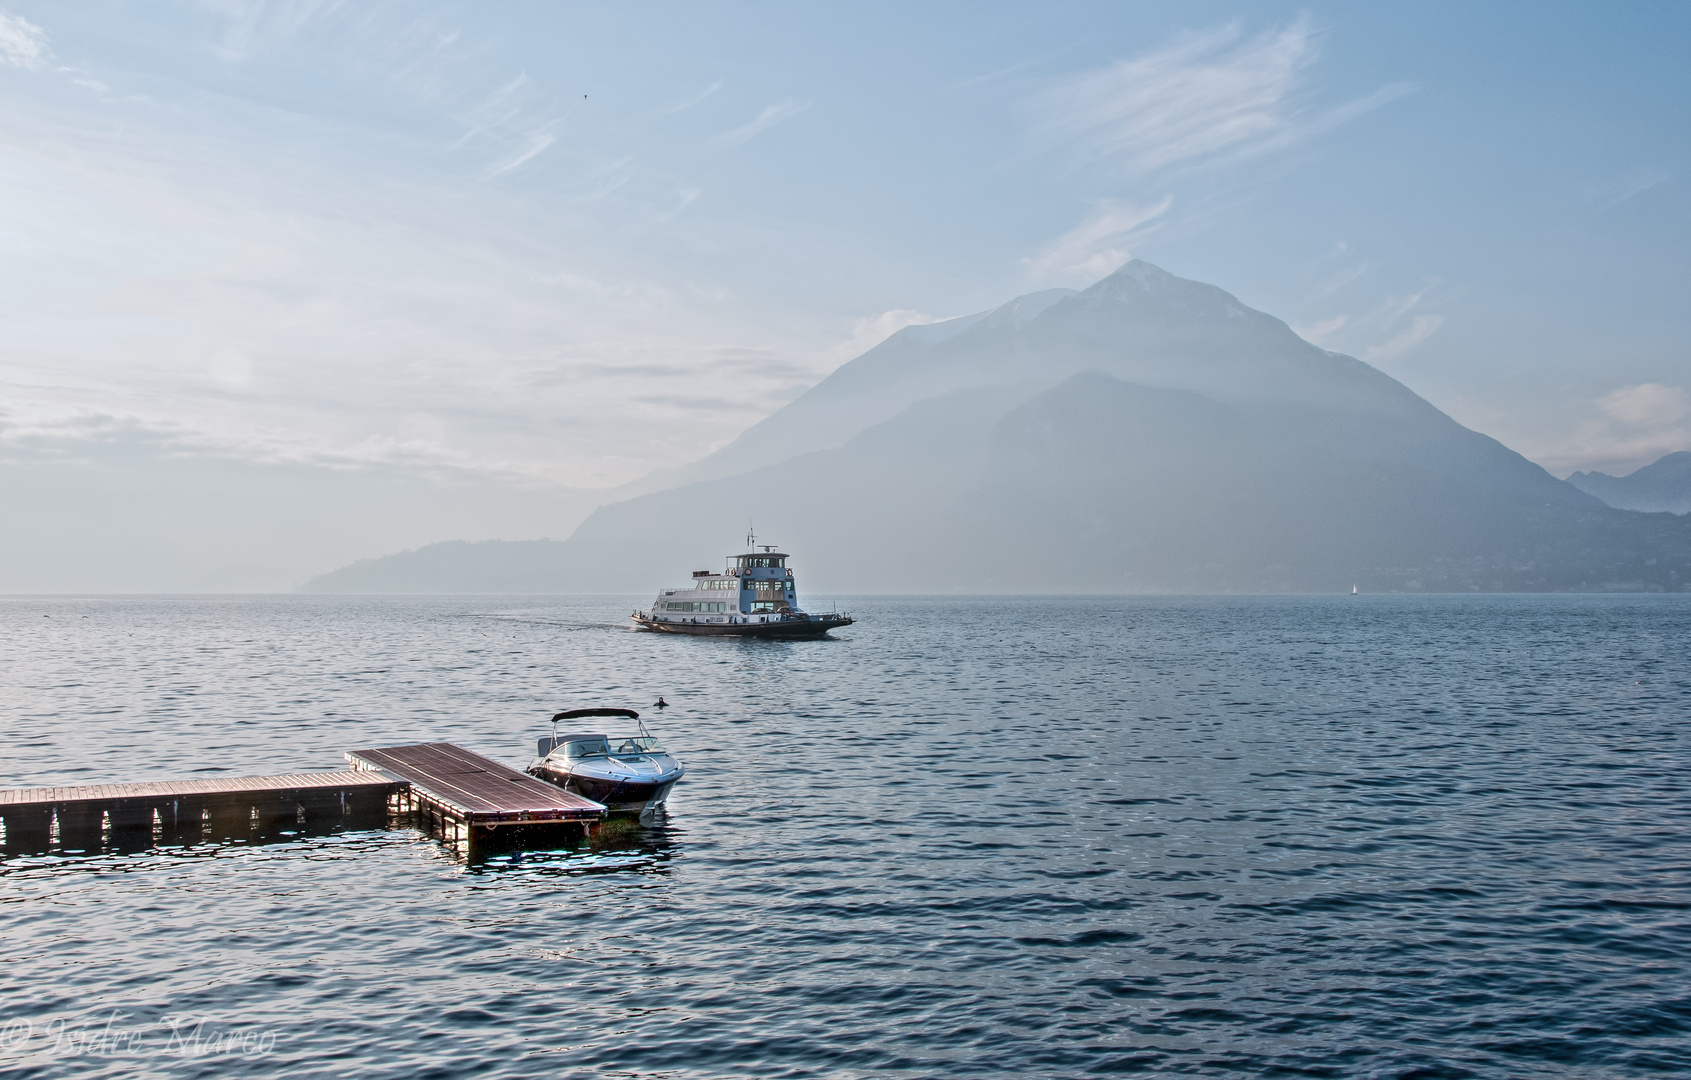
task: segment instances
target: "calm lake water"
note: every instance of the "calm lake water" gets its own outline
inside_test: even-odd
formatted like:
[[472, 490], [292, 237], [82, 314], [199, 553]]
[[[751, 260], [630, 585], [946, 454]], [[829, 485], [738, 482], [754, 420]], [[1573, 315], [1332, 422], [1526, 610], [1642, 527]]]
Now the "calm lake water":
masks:
[[553, 710], [595, 704], [639, 707], [689, 770], [665, 817], [622, 843], [462, 863], [431, 839], [400, 830], [86, 857], [14, 856], [0, 861], [0, 1074], [23, 1076], [1063, 1077], [1132, 1072], [1208, 1076], [1414, 1077], [1635, 1076], [1691, 1072], [1691, 597], [1512, 597], [850, 599], [859, 623], [821, 642], [772, 643], [670, 638], [630, 632], [625, 617], [643, 597], [0, 599], [0, 786], [342, 768], [342, 750], [411, 741], [450, 740], [522, 767]]

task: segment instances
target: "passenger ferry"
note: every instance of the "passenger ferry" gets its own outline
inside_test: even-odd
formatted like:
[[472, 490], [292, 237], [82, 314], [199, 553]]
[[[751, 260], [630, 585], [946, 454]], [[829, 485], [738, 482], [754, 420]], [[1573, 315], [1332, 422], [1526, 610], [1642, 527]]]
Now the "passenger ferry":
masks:
[[850, 625], [854, 620], [843, 613], [806, 613], [798, 605], [794, 575], [786, 563], [789, 555], [773, 551], [773, 545], [758, 545], [753, 534], [747, 537], [748, 554], [728, 556], [728, 568], [720, 575], [708, 570], [694, 571], [692, 587], [662, 590], [649, 611], [636, 610], [631, 616], [640, 629], [684, 634], [781, 638], [817, 638], [836, 628]]

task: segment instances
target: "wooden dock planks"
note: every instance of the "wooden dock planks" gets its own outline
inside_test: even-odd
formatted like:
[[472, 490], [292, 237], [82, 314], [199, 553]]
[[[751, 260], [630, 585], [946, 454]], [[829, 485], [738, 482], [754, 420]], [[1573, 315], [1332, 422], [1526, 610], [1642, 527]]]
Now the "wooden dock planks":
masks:
[[0, 817], [4, 850], [11, 852], [62, 850], [96, 851], [109, 847], [146, 847], [157, 841], [195, 842], [207, 838], [249, 839], [302, 825], [343, 827], [352, 823], [386, 819], [390, 798], [402, 792], [406, 785], [389, 777], [353, 770], [254, 777], [216, 777], [148, 782], [50, 786], [0, 790]]
[[387, 794], [397, 787], [394, 781], [359, 770], [248, 777], [224, 777], [148, 782], [0, 789], [0, 814], [13, 807], [22, 808], [33, 805], [62, 805], [140, 800], [152, 802], [184, 798], [213, 798], [224, 795], [260, 794], [264, 795], [315, 794], [344, 789]]
[[355, 770], [378, 770], [408, 783], [412, 794], [474, 827], [524, 823], [598, 822], [604, 815], [606, 807], [468, 750], [446, 743], [428, 743], [348, 752], [346, 756]]
[[0, 789], [0, 833], [5, 851], [96, 850], [161, 842], [282, 835], [299, 824], [370, 827], [392, 822], [390, 811], [410, 816], [431, 832], [476, 847], [492, 839], [526, 843], [525, 836], [555, 836], [558, 825], [589, 827], [604, 819], [605, 806], [449, 743], [428, 743], [348, 752], [350, 770], [251, 777], [216, 777], [148, 782]]

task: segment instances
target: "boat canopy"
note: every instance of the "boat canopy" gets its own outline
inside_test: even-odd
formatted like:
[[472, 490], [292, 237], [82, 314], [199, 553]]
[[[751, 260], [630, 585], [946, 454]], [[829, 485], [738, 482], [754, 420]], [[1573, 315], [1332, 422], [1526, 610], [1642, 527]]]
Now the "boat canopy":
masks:
[[552, 723], [567, 719], [608, 716], [635, 719], [639, 719], [639, 713], [633, 710], [618, 708], [586, 708], [559, 712], [552, 717]]

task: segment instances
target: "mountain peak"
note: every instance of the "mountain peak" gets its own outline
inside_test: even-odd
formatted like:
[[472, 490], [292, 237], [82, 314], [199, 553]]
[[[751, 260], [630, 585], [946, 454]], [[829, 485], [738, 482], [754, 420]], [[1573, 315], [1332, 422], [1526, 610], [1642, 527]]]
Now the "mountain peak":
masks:
[[1252, 312], [1229, 293], [1219, 287], [1179, 277], [1147, 261], [1135, 258], [1078, 295], [1090, 305], [1113, 305], [1142, 306], [1148, 301], [1192, 315], [1217, 319], [1238, 319], [1248, 317]]
[[1114, 274], [1131, 277], [1143, 283], [1173, 281], [1179, 280], [1171, 273], [1143, 259], [1134, 258], [1118, 269]]

